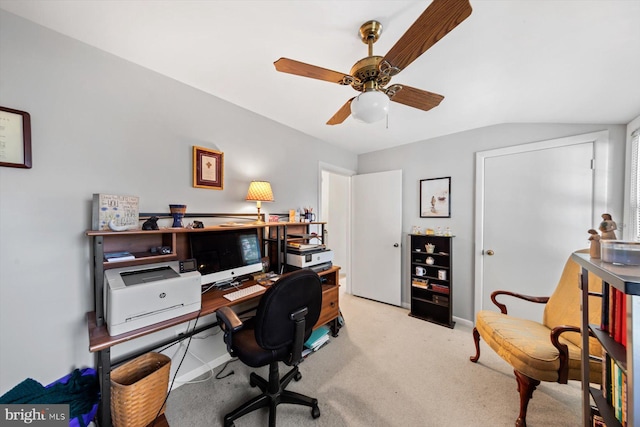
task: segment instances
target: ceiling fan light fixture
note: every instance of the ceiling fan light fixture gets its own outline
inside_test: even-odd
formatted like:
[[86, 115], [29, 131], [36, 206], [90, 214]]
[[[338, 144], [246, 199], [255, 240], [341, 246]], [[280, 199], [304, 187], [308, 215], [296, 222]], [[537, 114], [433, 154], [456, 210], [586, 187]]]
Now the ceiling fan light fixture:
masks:
[[389, 97], [384, 93], [377, 90], [368, 90], [357, 96], [351, 103], [351, 115], [357, 120], [367, 123], [373, 123], [382, 120], [388, 113], [390, 101]]

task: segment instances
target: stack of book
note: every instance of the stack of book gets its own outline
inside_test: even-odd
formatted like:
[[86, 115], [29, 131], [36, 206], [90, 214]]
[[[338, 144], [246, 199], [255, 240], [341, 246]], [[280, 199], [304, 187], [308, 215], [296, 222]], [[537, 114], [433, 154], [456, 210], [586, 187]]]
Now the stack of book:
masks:
[[318, 350], [329, 341], [329, 329], [326, 325], [314, 330], [308, 340], [304, 344], [305, 349], [303, 352], [303, 356], [307, 356], [309, 354]]
[[288, 241], [287, 246], [288, 251], [295, 252], [303, 252], [323, 250], [326, 248], [324, 244], [309, 243], [289, 242]]
[[412, 278], [412, 286], [421, 288], [426, 289], [428, 288], [428, 279]]
[[104, 254], [104, 258], [109, 262], [117, 262], [130, 260], [134, 260], [135, 256], [131, 253], [126, 251], [121, 251], [119, 252], [105, 252]]

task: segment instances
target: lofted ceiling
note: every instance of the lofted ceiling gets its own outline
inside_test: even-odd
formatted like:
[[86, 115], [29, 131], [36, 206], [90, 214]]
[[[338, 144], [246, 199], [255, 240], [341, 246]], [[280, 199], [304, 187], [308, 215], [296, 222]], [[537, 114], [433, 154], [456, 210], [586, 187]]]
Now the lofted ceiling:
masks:
[[360, 39], [358, 29], [363, 22], [374, 19], [383, 23], [382, 35], [373, 48], [375, 54], [383, 57], [431, 1], [372, 0], [119, 0], [0, 0], [2, 9], [177, 80], [304, 133], [356, 153], [369, 152], [475, 128], [502, 123], [585, 123], [626, 124], [640, 114], [640, 0], [471, 0], [473, 14], [395, 77], [392, 81], [444, 95], [441, 105], [427, 112], [392, 102], [387, 120], [369, 125], [347, 118], [343, 124], [331, 126], [324, 124], [347, 100], [357, 94], [351, 87], [277, 72], [272, 63], [282, 56], [348, 74], [356, 61], [367, 56], [367, 47]]

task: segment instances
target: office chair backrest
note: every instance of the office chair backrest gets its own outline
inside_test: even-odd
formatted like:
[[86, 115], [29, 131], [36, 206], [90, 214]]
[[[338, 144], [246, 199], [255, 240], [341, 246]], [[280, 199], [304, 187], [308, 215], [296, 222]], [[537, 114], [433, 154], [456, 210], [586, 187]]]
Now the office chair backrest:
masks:
[[308, 308], [308, 313], [305, 317], [305, 341], [310, 336], [312, 329], [320, 315], [322, 300], [321, 282], [317, 274], [309, 270], [299, 270], [284, 276], [267, 290], [263, 296], [258, 307], [255, 319], [255, 336], [257, 344], [261, 347], [268, 350], [274, 350], [291, 345], [294, 339], [294, 323], [290, 318], [290, 314], [304, 307]]

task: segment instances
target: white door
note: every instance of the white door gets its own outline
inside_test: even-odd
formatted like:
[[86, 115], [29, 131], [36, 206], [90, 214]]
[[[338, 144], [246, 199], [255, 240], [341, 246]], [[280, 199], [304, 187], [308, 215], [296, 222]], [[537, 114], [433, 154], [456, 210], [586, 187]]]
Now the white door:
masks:
[[352, 176], [352, 253], [351, 288], [353, 294], [359, 296], [394, 305], [401, 306], [401, 243], [402, 221], [402, 170], [392, 171]]
[[[476, 268], [476, 279], [480, 278], [480, 293], [476, 288], [476, 298], [481, 297], [479, 309], [498, 310], [490, 299], [491, 292], [500, 289], [532, 296], [550, 296], [557, 284], [565, 262], [572, 252], [588, 246], [588, 229], [593, 227], [593, 210], [594, 176], [592, 166], [594, 155], [594, 142], [576, 143], [569, 139], [561, 145], [549, 141], [482, 153], [477, 164], [478, 179], [477, 226], [480, 232], [477, 242], [480, 253]], [[537, 321], [542, 320], [543, 304], [530, 303], [510, 297], [502, 297], [499, 302], [506, 303], [510, 314]]]

